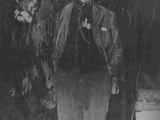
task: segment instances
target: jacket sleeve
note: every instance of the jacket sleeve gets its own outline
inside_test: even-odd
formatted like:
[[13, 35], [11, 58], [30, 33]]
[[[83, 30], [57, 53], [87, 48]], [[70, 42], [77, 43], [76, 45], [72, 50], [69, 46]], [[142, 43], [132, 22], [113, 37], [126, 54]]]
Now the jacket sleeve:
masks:
[[121, 72], [122, 62], [122, 52], [123, 52], [120, 39], [119, 36], [119, 32], [118, 28], [115, 14], [113, 13], [111, 16], [109, 27], [111, 36], [111, 43], [108, 49], [109, 55], [109, 70], [111, 75], [114, 76], [120, 76], [121, 74], [120, 70]]
[[53, 63], [55, 67], [57, 63], [59, 58], [60, 58], [64, 50], [64, 48], [67, 38], [69, 30], [69, 24], [71, 16], [72, 9], [73, 7], [73, 3], [69, 3], [71, 4], [66, 5], [60, 13], [60, 15], [58, 15], [56, 22], [55, 32], [54, 36], [55, 35], [53, 40], [54, 48], [52, 55]]

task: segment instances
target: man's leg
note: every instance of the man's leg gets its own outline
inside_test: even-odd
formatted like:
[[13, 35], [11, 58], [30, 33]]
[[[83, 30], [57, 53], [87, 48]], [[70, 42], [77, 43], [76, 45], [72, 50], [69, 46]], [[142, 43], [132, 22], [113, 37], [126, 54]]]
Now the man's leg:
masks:
[[85, 91], [88, 92], [88, 96], [89, 103], [88, 108], [87, 110], [84, 106], [83, 108], [83, 112], [84, 120], [105, 120], [106, 116], [107, 116], [109, 103], [110, 96], [111, 90], [111, 86], [109, 78], [105, 72], [106, 71], [100, 71], [93, 73], [88, 76], [84, 82], [88, 80], [90, 81], [90, 85], [87, 87], [89, 87], [89, 91]]

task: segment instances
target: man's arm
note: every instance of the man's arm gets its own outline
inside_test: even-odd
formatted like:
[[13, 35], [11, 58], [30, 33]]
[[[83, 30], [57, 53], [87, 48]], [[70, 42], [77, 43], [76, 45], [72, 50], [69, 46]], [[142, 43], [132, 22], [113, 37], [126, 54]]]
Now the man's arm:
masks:
[[119, 31], [117, 25], [116, 18], [117, 17], [113, 14], [111, 18], [110, 24], [111, 38], [112, 40], [110, 48], [109, 46], [110, 59], [110, 63], [109, 63], [111, 67], [111, 74], [114, 76], [119, 76], [120, 72], [119, 74], [120, 71], [122, 59], [122, 49], [121, 42], [119, 38]]
[[54, 70], [55, 71], [56, 71], [58, 59], [60, 58], [64, 50], [64, 47], [67, 39], [69, 28], [69, 24], [71, 16], [72, 9], [73, 7], [73, 3], [70, 3], [66, 5], [60, 13], [57, 18], [56, 23], [55, 32], [53, 42], [54, 49], [52, 55]]
[[119, 38], [119, 31], [118, 29], [115, 15], [113, 14], [110, 20], [110, 24], [111, 40], [112, 40], [111, 45], [109, 48], [110, 61], [109, 62], [109, 72], [112, 78], [112, 94], [118, 94], [119, 92], [119, 88], [118, 83], [120, 82], [121, 76], [122, 72], [121, 74], [122, 54], [122, 49], [121, 42]]

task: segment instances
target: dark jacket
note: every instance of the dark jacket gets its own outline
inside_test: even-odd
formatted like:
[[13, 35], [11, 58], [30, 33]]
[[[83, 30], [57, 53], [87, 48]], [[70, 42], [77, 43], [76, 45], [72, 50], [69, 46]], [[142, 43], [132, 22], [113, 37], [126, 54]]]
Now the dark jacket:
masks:
[[[122, 50], [118, 36], [118, 29], [116, 25], [116, 19], [115, 14], [111, 11], [99, 5], [93, 4], [92, 11], [93, 18], [92, 27], [93, 36], [94, 42], [99, 50], [105, 57], [106, 63], [108, 68], [109, 66], [111, 73], [112, 74], [117, 74], [117, 70], [121, 60], [122, 56]], [[67, 39], [69, 31], [69, 22], [70, 24], [72, 10], [75, 3], [72, 2], [72, 3], [67, 4], [62, 11], [57, 21], [56, 34], [54, 41], [53, 41], [55, 45], [55, 49], [53, 55], [53, 59], [55, 60], [55, 64], [57, 62], [60, 57], [61, 59], [62, 54], [64, 51], [65, 46]]]

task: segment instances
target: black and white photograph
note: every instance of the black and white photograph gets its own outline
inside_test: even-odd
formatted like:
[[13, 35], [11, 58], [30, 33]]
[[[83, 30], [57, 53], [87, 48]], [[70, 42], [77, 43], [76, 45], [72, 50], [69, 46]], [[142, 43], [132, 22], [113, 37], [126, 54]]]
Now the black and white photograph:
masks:
[[160, 29], [160, 0], [0, 0], [0, 120], [160, 120]]

